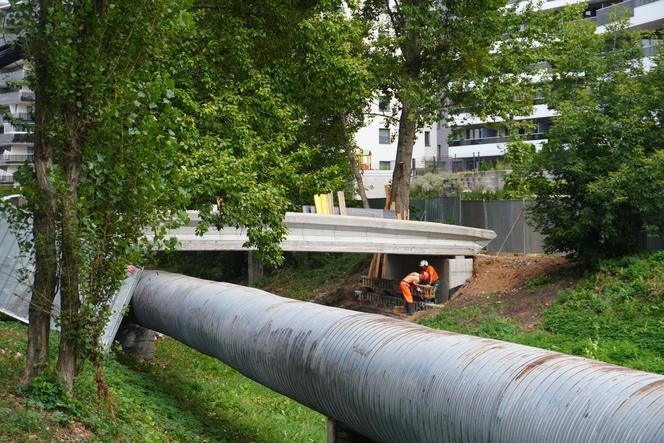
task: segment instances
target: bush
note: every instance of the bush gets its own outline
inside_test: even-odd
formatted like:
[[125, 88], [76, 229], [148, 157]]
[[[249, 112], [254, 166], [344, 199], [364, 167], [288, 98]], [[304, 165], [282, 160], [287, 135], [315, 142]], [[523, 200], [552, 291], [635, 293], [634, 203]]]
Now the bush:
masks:
[[429, 173], [416, 177], [411, 182], [410, 187], [411, 199], [423, 199], [429, 197], [435, 197], [456, 196], [462, 189], [462, 181], [454, 174], [447, 172], [442, 172], [438, 173]]

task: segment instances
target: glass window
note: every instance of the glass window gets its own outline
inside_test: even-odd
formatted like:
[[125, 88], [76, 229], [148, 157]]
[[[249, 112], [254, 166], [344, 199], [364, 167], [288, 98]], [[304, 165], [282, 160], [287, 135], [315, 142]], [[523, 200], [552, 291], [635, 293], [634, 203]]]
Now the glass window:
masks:
[[390, 129], [388, 128], [379, 128], [379, 144], [389, 144], [391, 143], [390, 138]]
[[386, 97], [381, 97], [379, 100], [379, 111], [384, 113], [389, 111], [389, 107], [390, 103], [388, 98]]
[[391, 161], [379, 161], [379, 169], [382, 170], [391, 170]]
[[466, 137], [464, 137], [468, 140], [472, 140], [479, 139], [481, 138], [481, 128], [469, 128], [467, 129], [466, 130]]
[[425, 131], [424, 134], [424, 143], [426, 147], [427, 147], [431, 146], [430, 137], [430, 131]]
[[495, 129], [487, 128], [483, 128], [482, 131], [482, 138], [486, 138], [497, 137], [497, 132]]

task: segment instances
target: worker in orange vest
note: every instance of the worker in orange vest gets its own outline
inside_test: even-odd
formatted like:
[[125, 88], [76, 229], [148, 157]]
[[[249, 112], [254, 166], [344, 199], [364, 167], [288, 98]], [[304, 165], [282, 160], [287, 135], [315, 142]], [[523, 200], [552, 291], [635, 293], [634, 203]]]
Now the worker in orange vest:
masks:
[[420, 262], [420, 270], [421, 274], [427, 275], [428, 278], [422, 279], [422, 284], [430, 285], [434, 286], [435, 301], [439, 304], [440, 298], [440, 281], [439, 276], [434, 267], [428, 263], [425, 259]]
[[406, 309], [407, 313], [415, 313], [415, 306], [412, 295], [411, 288], [417, 290], [417, 286], [420, 281], [420, 274], [416, 272], [411, 272], [405, 277], [401, 280], [400, 284], [400, 288], [406, 302]]

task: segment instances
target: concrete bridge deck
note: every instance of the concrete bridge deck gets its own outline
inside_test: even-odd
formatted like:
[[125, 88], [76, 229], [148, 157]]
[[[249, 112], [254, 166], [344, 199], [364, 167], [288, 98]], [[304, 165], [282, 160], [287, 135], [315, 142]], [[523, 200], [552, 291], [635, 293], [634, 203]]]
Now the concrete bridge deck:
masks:
[[[366, 217], [297, 213], [288, 212], [285, 217], [288, 233], [287, 237], [281, 244], [282, 249], [286, 251], [376, 253], [428, 256], [464, 256], [475, 255], [495, 237], [494, 231], [461, 226], [427, 222], [372, 218]], [[227, 227], [220, 230], [212, 227], [202, 236], [196, 236], [195, 229], [200, 219], [197, 212], [190, 210], [189, 215], [191, 222], [186, 226], [169, 231], [167, 237], [176, 237], [184, 251], [199, 251], [212, 250], [225, 251], [248, 250], [244, 245], [247, 240], [246, 229], [231, 228]]]

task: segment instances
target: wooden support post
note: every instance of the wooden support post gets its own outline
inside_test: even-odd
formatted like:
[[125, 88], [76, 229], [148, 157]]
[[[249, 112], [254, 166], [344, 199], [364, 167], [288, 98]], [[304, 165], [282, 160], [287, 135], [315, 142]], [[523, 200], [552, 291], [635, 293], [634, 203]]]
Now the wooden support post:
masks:
[[334, 196], [332, 192], [331, 192], [327, 194], [327, 196], [328, 202], [327, 200], [328, 206], [328, 214], [334, 214]]
[[340, 215], [344, 216], [347, 215], [346, 205], [344, 192], [342, 191], [338, 191], [337, 195], [339, 207]]

